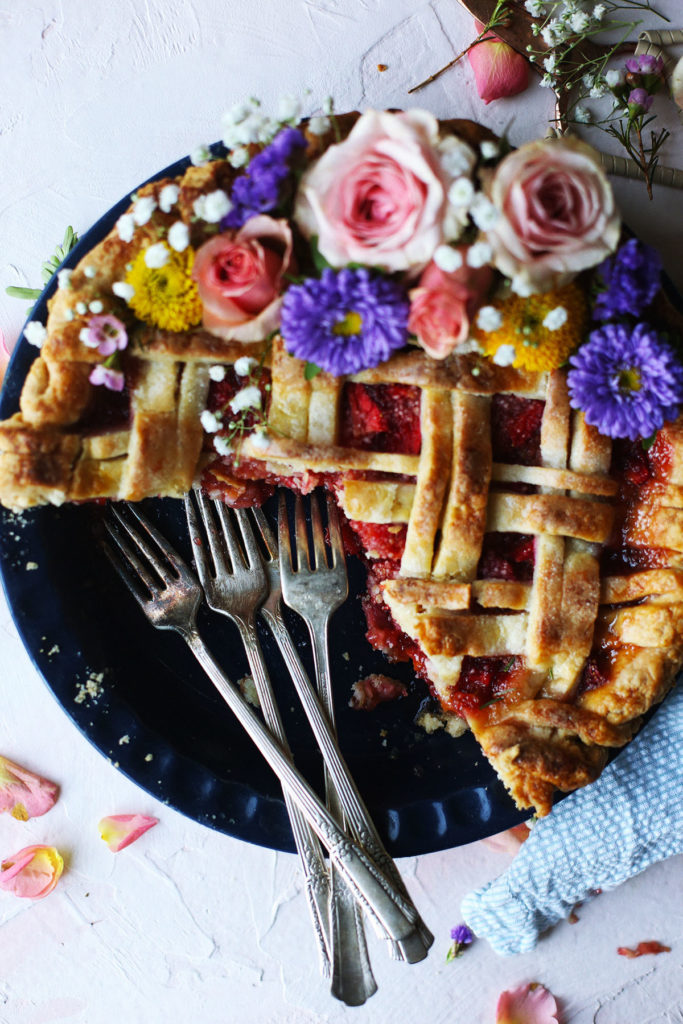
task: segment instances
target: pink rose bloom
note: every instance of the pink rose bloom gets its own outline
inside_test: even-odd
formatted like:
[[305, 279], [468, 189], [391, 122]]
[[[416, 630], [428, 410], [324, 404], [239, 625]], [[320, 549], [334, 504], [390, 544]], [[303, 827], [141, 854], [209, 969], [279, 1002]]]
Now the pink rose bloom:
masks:
[[450, 178], [441, 165], [438, 154], [439, 128], [437, 120], [425, 111], [415, 110], [394, 114], [370, 110], [361, 116], [345, 141], [330, 147], [304, 175], [300, 184], [294, 218], [306, 237], [316, 236], [320, 253], [335, 268], [352, 262], [381, 267], [390, 272], [419, 269], [425, 266], [442, 240], [442, 224]]
[[261, 341], [278, 326], [284, 274], [293, 269], [291, 229], [285, 220], [276, 220], [264, 215], [258, 215], [247, 221], [239, 231], [220, 234], [202, 245], [196, 253], [192, 276], [196, 282], [203, 307], [203, 325], [210, 332], [224, 339], [245, 342]]
[[495, 266], [505, 275], [517, 280], [534, 292], [545, 292], [566, 283], [581, 271], [598, 264], [616, 248], [620, 233], [620, 222], [611, 187], [600, 164], [599, 156], [593, 148], [578, 139], [564, 138], [532, 142], [509, 154], [497, 167], [490, 184], [490, 198], [501, 214], [486, 234], [493, 249]]
[[[431, 262], [422, 275], [416, 288], [409, 293], [411, 303], [408, 327], [410, 332], [416, 335], [421, 346], [434, 358], [442, 359], [449, 355], [456, 346], [467, 339], [471, 320], [491, 285], [493, 273], [489, 267], [474, 268], [468, 267], [463, 257], [463, 265], [455, 271], [446, 272]], [[464, 258], [467, 250], [464, 246], [461, 250]]]

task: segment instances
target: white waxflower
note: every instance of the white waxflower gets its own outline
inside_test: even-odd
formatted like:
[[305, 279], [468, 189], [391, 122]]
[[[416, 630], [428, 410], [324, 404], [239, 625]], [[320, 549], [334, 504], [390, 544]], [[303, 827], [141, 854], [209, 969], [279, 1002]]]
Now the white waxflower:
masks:
[[193, 205], [193, 211], [198, 218], [209, 223], [218, 223], [229, 211], [232, 205], [225, 191], [219, 189], [207, 195], [198, 196]]
[[207, 409], [203, 411], [200, 418], [201, 424], [205, 432], [210, 433], [216, 433], [221, 427], [221, 420], [219, 416]]
[[169, 244], [172, 249], [178, 252], [182, 252], [188, 247], [190, 239], [189, 228], [183, 221], [177, 221], [169, 228], [167, 239]]
[[210, 366], [208, 371], [210, 379], [214, 381], [219, 382], [224, 380], [226, 371], [224, 366], [219, 364]]
[[101, 314], [104, 309], [103, 303], [99, 300], [94, 300], [89, 303], [88, 308], [91, 313], [96, 314]]
[[459, 177], [451, 185], [448, 191], [448, 200], [451, 205], [458, 207], [469, 207], [475, 193], [474, 185], [468, 177]]
[[66, 268], [59, 271], [58, 276], [58, 286], [63, 289], [67, 289], [71, 286], [71, 282], [72, 270]]
[[229, 152], [228, 161], [233, 168], [238, 169], [246, 165], [249, 161], [249, 152], [247, 148], [243, 146], [239, 146]]
[[553, 331], [559, 329], [566, 323], [568, 316], [566, 308], [562, 306], [558, 306], [547, 313], [543, 321], [543, 326], [547, 329]]
[[164, 243], [160, 242], [149, 246], [145, 251], [144, 259], [146, 266], [152, 269], [158, 269], [162, 267], [168, 262], [169, 256], [169, 251]]
[[40, 349], [47, 338], [47, 331], [44, 325], [37, 321], [30, 321], [26, 326], [24, 330], [24, 337], [28, 343]]
[[476, 321], [477, 326], [482, 330], [486, 332], [491, 332], [497, 330], [502, 326], [503, 318], [499, 310], [495, 306], [488, 305], [480, 308], [477, 314]]
[[290, 95], [286, 95], [279, 99], [277, 111], [277, 117], [280, 122], [289, 122], [298, 120], [301, 110], [301, 104], [297, 97]]
[[434, 263], [445, 273], [451, 273], [461, 268], [463, 264], [463, 257], [461, 252], [448, 245], [440, 245], [435, 251], [433, 258]]
[[126, 213], [119, 217], [116, 223], [117, 232], [120, 239], [124, 242], [129, 243], [132, 239], [135, 232], [135, 222], [132, 214]]
[[250, 385], [238, 391], [230, 403], [230, 407], [233, 413], [236, 414], [247, 409], [254, 408], [260, 408], [262, 400], [261, 393], [258, 387], [254, 385]]
[[270, 440], [265, 428], [257, 428], [251, 436], [251, 443], [254, 448], [262, 450], [266, 450], [270, 444]]
[[478, 241], [468, 248], [466, 259], [467, 265], [475, 269], [483, 267], [491, 263], [493, 253], [490, 244], [484, 241]]
[[437, 145], [437, 149], [442, 167], [449, 176], [456, 178], [469, 175], [475, 163], [475, 155], [470, 146], [455, 136], [447, 136], [440, 139]]
[[499, 347], [493, 357], [494, 364], [503, 367], [512, 365], [516, 357], [516, 354], [514, 346], [509, 344], [504, 344]]
[[315, 135], [324, 135], [330, 128], [330, 120], [328, 116], [314, 116], [310, 118], [308, 125], [308, 131]]
[[499, 211], [494, 205], [483, 193], [479, 192], [475, 196], [471, 204], [469, 212], [474, 222], [481, 231], [487, 231], [494, 226], [499, 217]]
[[133, 219], [136, 225], [141, 226], [148, 222], [157, 206], [155, 199], [151, 196], [145, 196], [135, 201], [132, 212]]
[[248, 376], [253, 368], [259, 363], [255, 358], [247, 356], [241, 356], [234, 362], [234, 371], [239, 376]]
[[480, 143], [480, 151], [482, 159], [486, 161], [494, 159], [499, 156], [500, 150], [498, 143], [491, 140], [485, 140]]
[[222, 456], [227, 456], [233, 453], [234, 450], [227, 439], [221, 435], [214, 436], [213, 444], [216, 451]]
[[112, 290], [113, 294], [122, 299], [128, 303], [135, 296], [135, 287], [124, 281], [117, 281], [112, 284]]
[[178, 200], [180, 192], [179, 186], [172, 184], [168, 184], [163, 187], [159, 195], [159, 206], [163, 213], [169, 213]]
[[190, 161], [195, 166], [204, 166], [210, 161], [211, 157], [209, 147], [205, 144], [199, 144], [190, 152]]
[[624, 74], [622, 70], [613, 69], [607, 71], [605, 75], [605, 80], [608, 87], [613, 88], [620, 86], [624, 83]]

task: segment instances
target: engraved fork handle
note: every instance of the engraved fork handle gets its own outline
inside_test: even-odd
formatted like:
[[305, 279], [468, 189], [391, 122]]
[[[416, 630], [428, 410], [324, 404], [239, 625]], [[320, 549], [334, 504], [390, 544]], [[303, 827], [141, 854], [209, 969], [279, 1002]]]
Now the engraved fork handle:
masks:
[[[329, 977], [333, 949], [329, 932], [328, 903], [330, 896], [330, 881], [317, 836], [300, 812], [290, 793], [284, 788], [283, 793], [296, 847], [303, 869], [305, 890], [317, 937], [323, 975]], [[233, 619], [240, 633], [266, 724], [291, 760], [291, 753], [273, 691], [258, 638], [253, 616], [243, 618], [232, 615]]]
[[214, 659], [195, 628], [175, 627], [180, 632], [198, 661], [230, 708], [292, 797], [301, 812], [318, 836], [355, 895], [380, 921], [383, 927], [397, 942], [414, 933], [416, 913], [415, 909], [377, 867], [371, 859], [343, 832], [306, 781], [289, 760], [282, 749]]

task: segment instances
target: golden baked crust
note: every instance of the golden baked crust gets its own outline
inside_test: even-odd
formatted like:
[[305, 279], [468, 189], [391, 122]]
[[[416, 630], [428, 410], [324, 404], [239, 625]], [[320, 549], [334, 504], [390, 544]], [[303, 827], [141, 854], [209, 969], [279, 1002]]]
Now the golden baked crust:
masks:
[[[352, 525], [371, 525], [405, 537], [391, 573], [371, 585], [372, 600], [382, 603], [446, 713], [467, 723], [517, 804], [547, 814], [556, 790], [569, 791], [598, 777], [611, 750], [628, 742], [644, 714], [667, 693], [683, 661], [683, 420], [660, 430], [645, 483], [626, 486], [613, 457], [612, 444], [570, 408], [565, 371], [535, 373], [499, 366], [475, 353], [433, 359], [420, 349], [404, 349], [382, 365], [348, 377], [312, 376], [276, 336], [263, 362], [270, 379], [266, 434], [245, 434], [235, 456], [218, 457], [199, 421], [211, 393], [210, 366], [231, 367], [254, 347], [224, 340], [201, 327], [176, 333], [140, 323], [111, 287], [122, 280], [134, 256], [180, 218], [196, 245], [206, 237], [192, 212], [196, 198], [229, 185], [236, 173], [225, 160], [186, 171], [174, 210], [137, 229], [133, 241], [124, 243], [115, 229], [84, 258], [49, 303], [48, 338], [27, 375], [18, 412], [0, 425], [0, 502], [11, 509], [101, 498], [136, 500], [155, 495], [183, 496], [206, 470], [205, 486], [230, 502], [248, 501], [250, 481], [282, 479], [303, 490], [325, 481]], [[420, 451], [378, 450], [349, 441], [344, 432], [348, 387], [395, 388], [419, 390]], [[105, 301], [105, 309], [126, 324], [130, 342], [124, 358], [127, 386], [112, 415], [102, 416], [102, 393], [88, 381], [99, 355], [80, 340], [92, 303]], [[501, 395], [543, 404], [536, 463], [497, 458], [492, 409]], [[492, 535], [533, 537], [533, 569], [528, 579], [486, 577], [481, 557]], [[464, 700], [480, 663], [505, 679], [490, 701]], [[359, 530], [369, 566], [388, 561], [381, 545]], [[475, 142], [483, 132], [468, 122], [451, 122], [451, 128]], [[139, 190], [158, 203], [167, 179]], [[605, 559], [604, 551], [637, 553], [631, 562]], [[311, 154], [325, 143], [310, 137]]]

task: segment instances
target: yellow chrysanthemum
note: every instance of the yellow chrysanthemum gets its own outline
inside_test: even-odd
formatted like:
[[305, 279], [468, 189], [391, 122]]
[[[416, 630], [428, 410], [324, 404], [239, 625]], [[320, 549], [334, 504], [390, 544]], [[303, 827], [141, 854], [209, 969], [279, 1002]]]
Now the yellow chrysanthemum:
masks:
[[191, 276], [194, 260], [194, 250], [189, 247], [182, 252], [178, 252], [165, 246], [169, 257], [162, 267], [149, 267], [146, 262], [146, 248], [140, 251], [126, 277], [126, 282], [134, 288], [134, 294], [128, 303], [140, 320], [158, 327], [175, 332], [185, 331], [199, 324], [202, 318], [202, 306], [197, 287]]
[[575, 282], [550, 292], [527, 297], [511, 294], [496, 301], [478, 313], [471, 334], [479, 343], [487, 355], [494, 357], [505, 346], [497, 361], [516, 368], [535, 372], [552, 370], [565, 363], [569, 355], [583, 340], [588, 323], [588, 304], [583, 289]]

